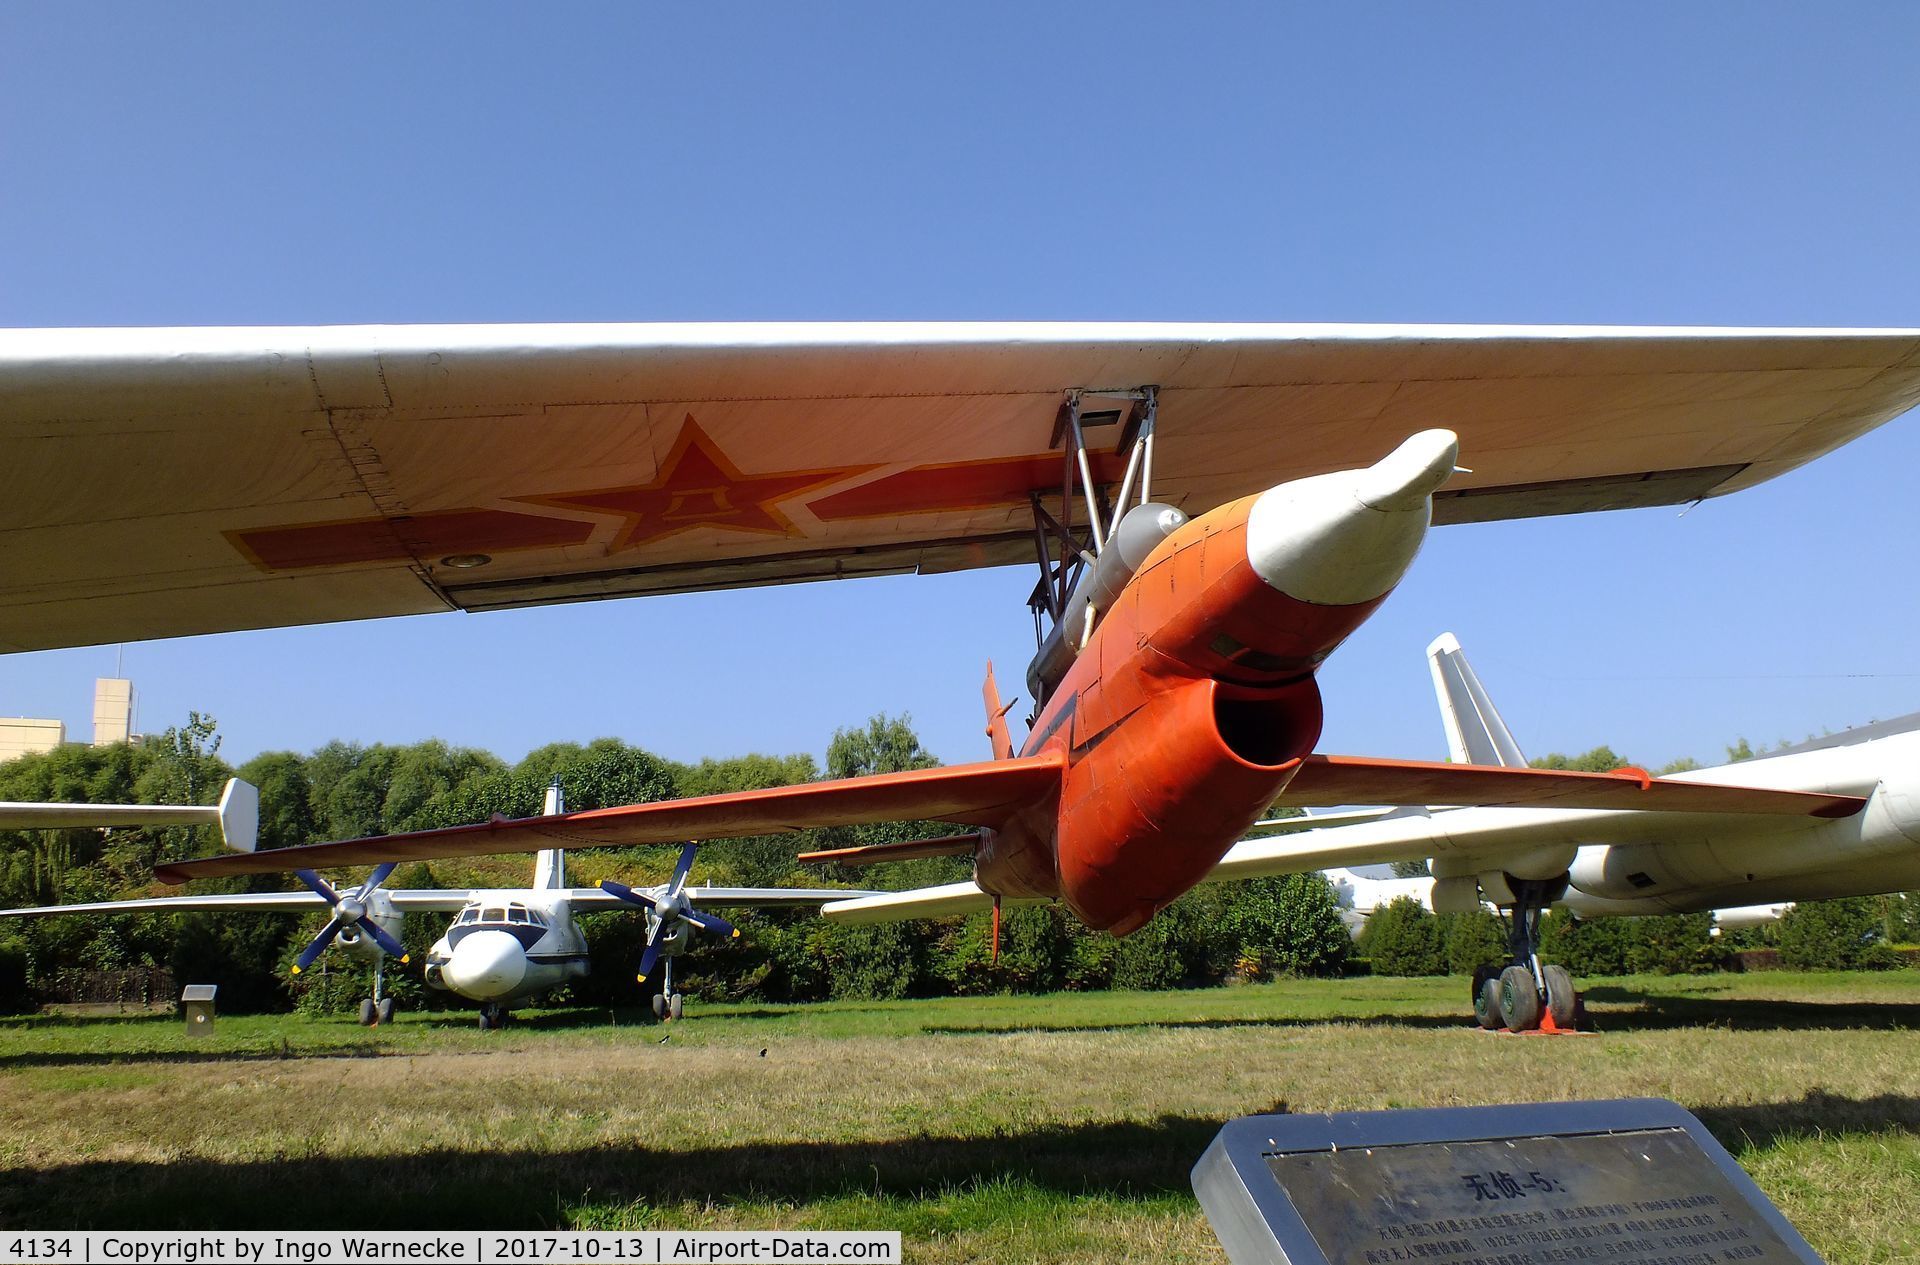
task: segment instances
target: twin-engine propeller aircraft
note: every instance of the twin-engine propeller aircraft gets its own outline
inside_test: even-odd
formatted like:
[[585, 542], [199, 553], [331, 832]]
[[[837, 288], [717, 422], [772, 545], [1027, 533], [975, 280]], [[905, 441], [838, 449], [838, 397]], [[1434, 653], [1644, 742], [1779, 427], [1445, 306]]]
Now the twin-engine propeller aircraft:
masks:
[[[0, 387], [10, 442], [45, 495], [0, 507], [17, 540], [0, 558], [0, 641], [21, 648], [451, 608], [482, 609], [593, 597], [1036, 560], [1033, 714], [1018, 754], [991, 674], [985, 691], [994, 761], [188, 862], [163, 868], [163, 878], [608, 844], [674, 842], [896, 820], [955, 821], [976, 834], [832, 856], [852, 862], [946, 852], [974, 857], [976, 898], [1061, 900], [1091, 926], [1125, 935], [1205, 876], [1270, 804], [1517, 805], [1787, 819], [1848, 817], [1867, 803], [1857, 794], [1317, 754], [1322, 709], [1314, 671], [1397, 585], [1430, 524], [1686, 502], [1747, 488], [1830, 450], [1920, 401], [1920, 331], [1669, 330], [1472, 327], [986, 324], [24, 332], [0, 336]], [[116, 519], [93, 524], [84, 507], [112, 498]]]
[[[183, 896], [0, 910], [0, 917], [205, 911], [306, 913], [328, 908], [331, 918], [300, 953], [292, 969], [297, 974], [309, 969], [330, 946], [374, 963], [373, 996], [360, 1000], [358, 1021], [369, 1026], [392, 1020], [395, 1001], [383, 995], [385, 965], [390, 956], [404, 966], [410, 959], [400, 940], [407, 913], [455, 913], [454, 919], [426, 956], [423, 974], [427, 985], [479, 1003], [482, 1030], [501, 1027], [510, 1009], [524, 1005], [589, 972], [588, 944], [574, 917], [586, 910], [639, 907], [647, 912], [649, 934], [637, 977], [645, 985], [656, 964], [665, 960], [664, 988], [651, 999], [656, 1017], [681, 1019], [685, 999], [672, 985], [672, 958], [686, 950], [696, 929], [731, 938], [740, 934], [730, 923], [700, 908], [753, 908], [818, 905], [850, 894], [844, 889], [687, 887], [696, 845], [686, 845], [668, 882], [640, 890], [607, 880], [597, 888], [569, 888], [561, 851], [541, 851], [535, 856], [533, 884], [525, 889], [385, 889], [394, 863], [380, 864], [369, 877], [343, 894], [309, 868], [296, 871], [310, 891]], [[559, 785], [548, 788], [545, 810], [550, 817], [564, 811]]]

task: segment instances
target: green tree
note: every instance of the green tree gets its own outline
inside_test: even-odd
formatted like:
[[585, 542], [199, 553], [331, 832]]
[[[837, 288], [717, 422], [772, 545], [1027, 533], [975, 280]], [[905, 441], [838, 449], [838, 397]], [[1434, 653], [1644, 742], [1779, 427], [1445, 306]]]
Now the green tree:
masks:
[[1883, 897], [1886, 938], [1890, 944], [1911, 946], [1920, 943], [1920, 891]]
[[1879, 901], [1869, 896], [1825, 901], [1800, 903], [1789, 909], [1779, 924], [1779, 944], [1782, 964], [1794, 969], [1843, 969], [1878, 968], [1899, 964], [1900, 958], [1887, 949], [1884, 940], [1884, 922]]
[[907, 715], [894, 718], [882, 714], [872, 717], [863, 728], [837, 730], [828, 746], [826, 762], [827, 776], [836, 780], [904, 770], [936, 767], [940, 762], [924, 749]]
[[292, 752], [271, 752], [259, 755], [242, 766], [237, 775], [256, 787], [259, 793], [258, 847], [277, 848], [302, 845], [316, 840], [311, 787], [302, 757]]
[[1255, 879], [1230, 885], [1223, 895], [1222, 933], [1236, 946], [1238, 959], [1255, 962], [1262, 971], [1298, 976], [1325, 976], [1342, 974], [1353, 944], [1340, 917], [1332, 884], [1317, 871]]
[[1369, 916], [1358, 943], [1359, 952], [1367, 958], [1375, 974], [1407, 976], [1444, 975], [1447, 971], [1437, 919], [1412, 897], [1400, 897], [1374, 910]]
[[1563, 964], [1572, 974], [1583, 977], [1621, 975], [1630, 972], [1629, 959], [1636, 936], [1629, 920], [1620, 918], [1580, 919], [1563, 909], [1548, 912], [1542, 927], [1541, 958]]
[[1628, 968], [1635, 973], [1682, 974], [1710, 972], [1723, 965], [1732, 952], [1713, 936], [1714, 917], [1709, 910], [1700, 913], [1637, 918], [1631, 919], [1633, 939], [1628, 951]]
[[1507, 936], [1499, 918], [1483, 909], [1471, 912], [1438, 915], [1437, 920], [1448, 973], [1469, 976], [1482, 967], [1504, 966], [1509, 960]]
[[1213, 919], [1207, 892], [1202, 888], [1175, 901], [1140, 929], [1115, 942], [1112, 986], [1133, 989], [1164, 989], [1195, 986], [1217, 981], [1231, 963], [1219, 961], [1222, 955], [1214, 933], [1217, 924]]
[[1629, 766], [1631, 762], [1615, 753], [1610, 746], [1600, 745], [1578, 756], [1570, 757], [1560, 753], [1554, 753], [1531, 761], [1530, 765], [1535, 768], [1590, 772], [1605, 772]]

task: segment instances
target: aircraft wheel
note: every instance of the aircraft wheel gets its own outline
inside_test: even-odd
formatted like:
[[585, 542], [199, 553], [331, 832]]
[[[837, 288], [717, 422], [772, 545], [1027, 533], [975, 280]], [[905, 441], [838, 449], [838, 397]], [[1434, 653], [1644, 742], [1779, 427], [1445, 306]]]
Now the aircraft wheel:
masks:
[[1562, 965], [1550, 964], [1543, 967], [1547, 993], [1547, 1008], [1556, 1027], [1573, 1031], [1578, 1028], [1579, 1010], [1577, 996], [1570, 973]]
[[1474, 1004], [1474, 1015], [1479, 1026], [1490, 1031], [1498, 1031], [1504, 1024], [1500, 1002], [1500, 980], [1489, 970], [1482, 980]]
[[656, 994], [651, 999], [651, 1006], [652, 1012], [657, 1020], [665, 1020], [667, 1012], [667, 1003], [664, 995]]
[[364, 998], [359, 1002], [358, 1021], [362, 1026], [372, 1026], [376, 1021], [376, 1009], [375, 1004], [371, 998]]
[[488, 1031], [492, 1028], [491, 1017], [484, 1008], [479, 1012], [478, 1019], [478, 1026], [481, 1031]]
[[374, 1007], [376, 1024], [390, 1024], [393, 1020], [395, 1012], [395, 1003], [393, 998], [382, 998]]
[[684, 999], [682, 993], [673, 993], [667, 1003], [667, 1013], [671, 1020], [678, 1021], [683, 1017]]
[[1530, 1031], [1538, 1027], [1542, 1011], [1542, 1002], [1531, 970], [1526, 967], [1515, 965], [1503, 971], [1498, 981], [1501, 1018], [1508, 1029], [1517, 1032]]

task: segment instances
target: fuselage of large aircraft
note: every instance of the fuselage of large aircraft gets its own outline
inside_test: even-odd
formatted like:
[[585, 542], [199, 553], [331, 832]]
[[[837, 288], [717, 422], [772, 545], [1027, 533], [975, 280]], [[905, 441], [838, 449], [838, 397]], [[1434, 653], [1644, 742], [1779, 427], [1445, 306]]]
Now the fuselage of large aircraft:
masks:
[[1566, 907], [1588, 915], [1690, 912], [1734, 906], [1768, 905], [1920, 889], [1920, 715], [1735, 764], [1673, 775], [1675, 779], [1793, 790], [1814, 789], [1867, 796], [1866, 811], [1840, 819], [1755, 818], [1737, 823], [1679, 819], [1661, 824], [1662, 841], [1604, 841], [1607, 827], [1592, 821], [1567, 821], [1564, 836], [1581, 840], [1569, 872]]

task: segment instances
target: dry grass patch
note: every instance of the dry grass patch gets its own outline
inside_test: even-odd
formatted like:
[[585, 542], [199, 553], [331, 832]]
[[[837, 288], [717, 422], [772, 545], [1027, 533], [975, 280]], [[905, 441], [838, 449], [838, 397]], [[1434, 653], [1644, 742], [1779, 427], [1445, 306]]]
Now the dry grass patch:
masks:
[[172, 1024], [0, 1026], [0, 1223], [44, 1226], [475, 1227], [678, 1225], [902, 1228], [917, 1260], [1220, 1259], [1187, 1188], [1187, 1171], [1223, 1119], [1262, 1110], [1318, 1111], [1643, 1095], [1672, 1097], [1699, 1113], [1835, 1265], [1920, 1259], [1911, 1209], [1920, 1206], [1920, 1072], [1911, 1028], [1920, 1023], [1920, 975], [1623, 980], [1594, 991], [1602, 1037], [1559, 1039], [1486, 1037], [1460, 1022], [1461, 981], [1343, 980], [1150, 995], [1117, 994], [805, 1007], [715, 1007], [670, 1030], [559, 1014], [490, 1037], [422, 1016], [377, 1032], [286, 1017], [222, 1020], [221, 1047], [186, 1046]]

